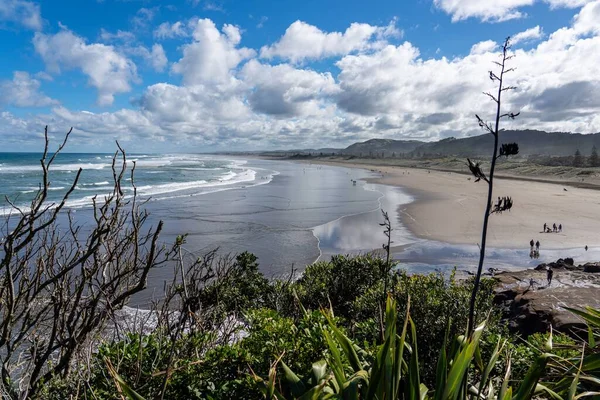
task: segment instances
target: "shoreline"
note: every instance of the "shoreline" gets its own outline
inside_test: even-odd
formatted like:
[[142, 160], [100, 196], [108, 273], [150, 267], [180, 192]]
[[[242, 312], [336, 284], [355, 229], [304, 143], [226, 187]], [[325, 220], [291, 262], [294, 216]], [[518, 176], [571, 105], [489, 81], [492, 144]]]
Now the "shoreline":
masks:
[[[542, 249], [564, 249], [600, 247], [600, 241], [594, 221], [600, 220], [600, 196], [595, 185], [580, 185], [576, 182], [558, 182], [530, 177], [526, 178], [497, 176], [495, 181], [494, 196], [512, 196], [515, 205], [512, 210], [501, 215], [493, 215], [488, 233], [488, 246], [501, 249], [528, 248], [530, 239], [541, 241]], [[480, 241], [481, 229], [487, 192], [487, 185], [475, 182], [465, 173], [379, 165], [338, 161], [310, 160], [309, 163], [362, 169], [381, 174], [378, 178], [366, 178], [367, 182], [402, 188], [414, 198], [413, 202], [399, 206], [401, 221], [415, 237], [458, 245], [477, 245]], [[564, 228], [562, 233], [542, 233], [543, 223], [562, 224]], [[548, 214], [547, 209], [555, 210], [552, 216]]]

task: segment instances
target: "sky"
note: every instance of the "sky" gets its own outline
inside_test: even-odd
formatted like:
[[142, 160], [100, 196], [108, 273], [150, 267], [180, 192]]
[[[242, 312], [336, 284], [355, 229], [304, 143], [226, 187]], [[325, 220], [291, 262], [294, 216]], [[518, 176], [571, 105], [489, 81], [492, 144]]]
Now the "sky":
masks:
[[43, 129], [48, 124], [51, 138], [56, 144], [70, 127], [74, 128], [67, 150], [83, 152], [114, 152], [116, 139], [130, 152], [192, 152], [340, 147], [373, 138], [433, 140], [482, 134], [474, 114], [492, 120], [495, 105], [482, 93], [495, 87], [489, 76], [505, 38], [511, 36], [513, 58], [509, 62], [514, 71], [507, 75], [507, 84], [518, 88], [504, 93], [503, 111], [522, 113], [515, 121], [503, 121], [502, 128], [588, 133], [600, 132], [600, 0], [319, 0], [268, 1], [264, 0], [0, 0], [0, 151], [40, 151], [43, 147]]

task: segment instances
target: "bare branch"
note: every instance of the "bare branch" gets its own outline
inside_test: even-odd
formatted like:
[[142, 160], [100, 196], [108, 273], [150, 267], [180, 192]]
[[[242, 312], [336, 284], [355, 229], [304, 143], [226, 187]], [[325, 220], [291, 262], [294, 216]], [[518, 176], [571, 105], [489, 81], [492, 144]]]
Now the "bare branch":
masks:
[[487, 92], [483, 92], [486, 96], [490, 97], [494, 102], [498, 103], [498, 99], [494, 96], [491, 94]]

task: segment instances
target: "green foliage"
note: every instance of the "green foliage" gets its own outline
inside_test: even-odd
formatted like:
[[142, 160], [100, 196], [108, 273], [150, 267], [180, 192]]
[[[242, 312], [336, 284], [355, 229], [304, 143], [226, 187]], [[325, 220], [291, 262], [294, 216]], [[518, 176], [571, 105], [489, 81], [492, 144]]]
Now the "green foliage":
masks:
[[[472, 281], [458, 282], [453, 272], [448, 279], [441, 274], [435, 273], [424, 275], [409, 275], [405, 271], [394, 275], [392, 281], [391, 294], [397, 302], [399, 313], [405, 314], [409, 297], [411, 301], [411, 318], [415, 323], [420, 355], [422, 379], [427, 384], [433, 383], [436, 372], [437, 361], [448, 329], [451, 338], [464, 333], [467, 322], [469, 307], [469, 299], [472, 289]], [[378, 328], [377, 318], [372, 318], [379, 314], [380, 289], [375, 286], [352, 304], [355, 320], [362, 321], [355, 326], [356, 338], [363, 343], [372, 343], [377, 340]], [[476, 314], [479, 321], [488, 318], [488, 333], [500, 331], [497, 322], [500, 318], [500, 312], [494, 308], [492, 303], [494, 281], [484, 278], [480, 284], [480, 295], [476, 304]]]
[[592, 167], [596, 167], [600, 166], [600, 158], [599, 158], [596, 146], [594, 145], [592, 148], [591, 153], [589, 159], [589, 165]]
[[246, 310], [252, 308], [259, 308], [265, 306], [271, 293], [271, 287], [268, 280], [262, 274], [258, 269], [257, 257], [249, 252], [243, 252], [236, 257], [233, 263], [224, 274], [216, 279], [201, 292], [200, 298], [200, 302], [203, 308], [212, 308], [216, 307], [222, 315], [228, 315]]
[[349, 256], [335, 255], [327, 262], [318, 262], [307, 267], [302, 276], [297, 282], [295, 287], [300, 303], [308, 309], [315, 309], [332, 307], [336, 315], [351, 319], [353, 314], [352, 305], [355, 299], [363, 295], [381, 281], [382, 272], [386, 270], [385, 260], [372, 255], [358, 256], [353, 257]]
[[[416, 327], [410, 316], [407, 304], [407, 312], [399, 335], [396, 329], [399, 325], [396, 301], [388, 297], [385, 314], [385, 340], [378, 348], [375, 359], [369, 363], [361, 356], [362, 350], [340, 331], [333, 320], [328, 317], [328, 324], [331, 331], [323, 330], [329, 349], [329, 355], [325, 361], [316, 362], [310, 372], [303, 376], [295, 373], [283, 363], [283, 377], [277, 377], [276, 365], [282, 361], [280, 357], [272, 364], [267, 377], [253, 376], [261, 384], [264, 398], [281, 400], [290, 399], [424, 399], [449, 400], [476, 398], [503, 399], [510, 398], [520, 400], [530, 399], [541, 390], [538, 383], [550, 356], [545, 353], [540, 355], [514, 390], [516, 395], [512, 396], [513, 388], [509, 385], [510, 367], [507, 367], [504, 382], [494, 382], [491, 373], [503, 347], [500, 343], [495, 348], [488, 362], [484, 364], [479, 355], [479, 343], [486, 324], [478, 326], [469, 338], [458, 337], [448, 357], [441, 357], [434, 385], [429, 388], [421, 382]], [[470, 369], [478, 369], [479, 381], [473, 379]]]
[[583, 158], [578, 148], [575, 153], [573, 158], [572, 165], [575, 167], [582, 167], [583, 165]]
[[319, 311], [308, 312], [295, 321], [291, 318], [283, 317], [273, 310], [263, 309], [247, 312], [246, 317], [248, 326], [247, 335], [238, 345], [247, 351], [251, 358], [251, 364], [254, 371], [268, 371], [273, 359], [281, 355], [284, 362], [291, 367], [296, 369], [309, 367], [314, 359], [322, 357], [326, 349], [326, 344], [321, 333], [322, 326], [328, 322]]

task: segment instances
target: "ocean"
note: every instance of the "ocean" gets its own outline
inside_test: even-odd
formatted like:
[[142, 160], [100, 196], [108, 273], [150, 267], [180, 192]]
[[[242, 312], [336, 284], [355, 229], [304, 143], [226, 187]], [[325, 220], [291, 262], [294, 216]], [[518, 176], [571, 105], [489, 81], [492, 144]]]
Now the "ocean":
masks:
[[[389, 212], [392, 223], [393, 257], [409, 272], [451, 271], [453, 267], [472, 272], [478, 263], [478, 245], [453, 245], [414, 237], [402, 223], [402, 207], [415, 199], [401, 188], [369, 183], [369, 179], [379, 176], [377, 171], [294, 162], [195, 154], [130, 154], [128, 168], [136, 161], [135, 182], [139, 197], [149, 201], [144, 205], [150, 214], [147, 224], [155, 226], [159, 220], [165, 221], [161, 241], [171, 245], [178, 235], [187, 234], [185, 248], [187, 252], [197, 255], [216, 249], [222, 254], [236, 254], [246, 250], [258, 256], [261, 271], [268, 277], [287, 276], [291, 271], [300, 272], [308, 265], [318, 260], [326, 260], [334, 254], [353, 254], [364, 253], [381, 248], [386, 239], [383, 233], [381, 210]], [[50, 171], [49, 203], [58, 201], [71, 185], [78, 169], [83, 167], [83, 173], [67, 205], [74, 214], [77, 223], [84, 225], [91, 223], [91, 201], [94, 196], [103, 196], [111, 191], [112, 172], [111, 168], [112, 154], [63, 154], [58, 156]], [[39, 154], [25, 153], [0, 153], [0, 198], [6, 197], [19, 206], [26, 206], [38, 190], [42, 177]], [[524, 268], [570, 255], [582, 262], [600, 257], [600, 252], [580, 249], [546, 250], [539, 260], [529, 260], [527, 248], [517, 249], [488, 248], [485, 268]], [[156, 269], [149, 278], [149, 291], [162, 288], [163, 283], [171, 278], [171, 269]], [[133, 191], [128, 171], [123, 189], [130, 196]], [[11, 211], [8, 203], [0, 199], [0, 211], [6, 216]]]
[[[145, 206], [150, 213], [149, 225], [163, 220], [165, 224], [161, 240], [171, 244], [179, 234], [187, 234], [186, 250], [196, 255], [218, 248], [222, 254], [235, 254], [246, 250], [258, 255], [261, 269], [268, 276], [282, 276], [292, 270], [301, 271], [309, 264], [319, 259], [326, 259], [334, 254], [357, 253], [380, 249], [385, 240], [381, 226], [381, 208], [387, 209], [395, 221], [399, 218], [395, 210], [399, 204], [411, 201], [411, 197], [396, 188], [365, 183], [365, 179], [377, 175], [370, 171], [283, 161], [276, 161], [197, 154], [130, 154], [122, 188], [127, 196], [133, 194], [130, 171], [135, 160], [134, 180], [139, 198], [148, 201]], [[50, 170], [49, 203], [58, 202], [70, 187], [79, 167], [84, 170], [66, 206], [75, 214], [77, 223], [87, 224], [90, 217], [93, 196], [101, 198], [112, 191], [112, 155], [63, 153], [58, 155]], [[40, 161], [41, 154], [27, 153], [0, 153], [0, 197], [7, 197], [19, 207], [26, 207], [40, 187], [42, 176]], [[394, 232], [394, 240], [397, 244], [410, 243], [408, 232], [398, 224]], [[0, 210], [6, 217], [11, 211], [11, 207], [2, 200]], [[157, 280], [167, 278], [162, 272]]]
[[[201, 155], [170, 155], [133, 154], [126, 156], [130, 170], [135, 161], [135, 179], [138, 195], [142, 198], [164, 199], [175, 196], [199, 195], [220, 190], [228, 190], [250, 185], [267, 184], [272, 178], [276, 171], [250, 169], [244, 166], [246, 160], [233, 160]], [[51, 173], [49, 197], [50, 202], [59, 200], [72, 185], [76, 173], [81, 167], [83, 171], [69, 204], [71, 208], [90, 206], [93, 196], [111, 193], [113, 179], [111, 166], [113, 154], [84, 154], [60, 153], [51, 167]], [[0, 196], [9, 198], [17, 204], [24, 205], [29, 203], [39, 188], [41, 180], [40, 153], [0, 153]], [[126, 192], [133, 193], [133, 186], [127, 184], [122, 187]], [[126, 183], [132, 181], [129, 172], [124, 179]], [[6, 213], [9, 209], [3, 208], [1, 212]], [[121, 161], [117, 160], [117, 169]]]

